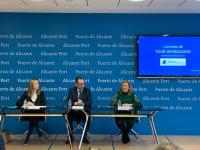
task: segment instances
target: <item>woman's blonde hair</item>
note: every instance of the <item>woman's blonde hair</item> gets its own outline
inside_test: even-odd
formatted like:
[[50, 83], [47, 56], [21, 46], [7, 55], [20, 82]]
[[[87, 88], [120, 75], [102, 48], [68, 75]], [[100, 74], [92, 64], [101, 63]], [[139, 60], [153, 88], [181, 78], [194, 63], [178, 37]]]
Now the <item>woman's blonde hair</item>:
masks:
[[[38, 79], [32, 79], [29, 81], [28, 92], [28, 96], [31, 97], [33, 93], [34, 90], [33, 85], [35, 81], [36, 81], [40, 82], [39, 81]], [[37, 95], [40, 95], [40, 91], [39, 88], [36, 92]]]
[[125, 80], [121, 82], [120, 93], [124, 92], [122, 90], [122, 85], [126, 83], [127, 83], [129, 87], [128, 94], [129, 95], [131, 95], [132, 91], [132, 87], [130, 81], [126, 80]]

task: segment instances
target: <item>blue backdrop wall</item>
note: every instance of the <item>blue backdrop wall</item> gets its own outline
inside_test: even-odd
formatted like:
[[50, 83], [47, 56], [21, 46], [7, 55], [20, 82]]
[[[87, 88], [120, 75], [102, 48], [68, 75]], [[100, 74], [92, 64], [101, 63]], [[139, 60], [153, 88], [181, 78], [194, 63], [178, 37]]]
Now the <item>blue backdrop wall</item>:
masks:
[[[165, 111], [158, 114], [155, 119], [158, 134], [200, 135], [200, 122], [198, 118], [200, 102], [199, 89], [200, 79], [169, 79], [165, 78], [155, 79], [136, 79], [137, 66], [136, 61], [137, 56], [136, 45], [136, 35], [141, 34], [200, 34], [200, 24], [199, 15], [193, 14], [94, 14], [64, 14], [0, 13], [0, 104], [3, 106], [13, 106], [18, 98], [28, 86], [28, 80], [32, 78], [39, 78], [40, 82], [40, 86], [45, 92], [48, 105], [65, 105], [64, 100], [67, 94], [69, 88], [74, 86], [74, 78], [77, 76], [82, 76], [86, 78], [87, 87], [91, 88], [93, 95], [93, 105], [108, 105], [111, 101], [112, 97], [119, 89], [121, 81], [125, 79], [131, 80], [136, 94], [142, 102], [144, 106], [155, 107], [162, 107]], [[112, 118], [96, 118], [92, 120], [91, 133], [115, 133], [117, 130]], [[49, 133], [55, 134], [58, 133], [66, 133], [63, 118], [53, 118], [48, 118], [47, 123], [43, 125]], [[27, 125], [26, 123], [19, 123], [17, 118], [6, 118], [5, 127], [14, 133], [22, 133]], [[147, 120], [141, 119], [140, 123], [136, 125], [136, 130], [141, 134], [152, 134]]]

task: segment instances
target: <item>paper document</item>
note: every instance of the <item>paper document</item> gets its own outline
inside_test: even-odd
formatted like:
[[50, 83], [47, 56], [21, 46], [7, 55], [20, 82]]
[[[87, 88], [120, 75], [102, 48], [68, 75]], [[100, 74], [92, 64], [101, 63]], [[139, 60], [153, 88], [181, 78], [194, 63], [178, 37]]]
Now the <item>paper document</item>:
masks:
[[41, 109], [42, 108], [46, 108], [46, 106], [28, 106], [25, 108], [23, 105], [22, 108], [27, 109], [34, 110]]
[[75, 110], [83, 110], [84, 108], [84, 106], [72, 106], [72, 109]]
[[125, 106], [119, 106], [118, 105], [117, 110], [132, 110], [132, 107], [128, 106], [129, 107]]

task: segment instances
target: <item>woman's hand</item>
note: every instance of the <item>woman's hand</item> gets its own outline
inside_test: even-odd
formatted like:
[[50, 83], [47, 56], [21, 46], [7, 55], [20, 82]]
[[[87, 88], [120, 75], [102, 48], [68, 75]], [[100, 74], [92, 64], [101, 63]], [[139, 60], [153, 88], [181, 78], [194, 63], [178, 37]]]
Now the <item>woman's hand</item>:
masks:
[[131, 104], [125, 103], [123, 104], [122, 105], [122, 106], [129, 107], [131, 107]]
[[34, 103], [33, 103], [29, 101], [27, 102], [27, 106], [34, 106]]

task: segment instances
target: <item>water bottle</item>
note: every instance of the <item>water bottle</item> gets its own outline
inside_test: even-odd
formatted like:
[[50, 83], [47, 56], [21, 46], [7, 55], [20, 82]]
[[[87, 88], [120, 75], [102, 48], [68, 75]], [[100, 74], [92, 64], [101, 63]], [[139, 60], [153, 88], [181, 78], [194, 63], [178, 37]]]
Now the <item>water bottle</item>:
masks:
[[25, 110], [27, 107], [27, 99], [25, 99], [23, 105]]
[[119, 98], [118, 103], [118, 107], [122, 106], [121, 101]]
[[68, 109], [71, 109], [72, 107], [72, 103], [70, 98], [68, 101]]

